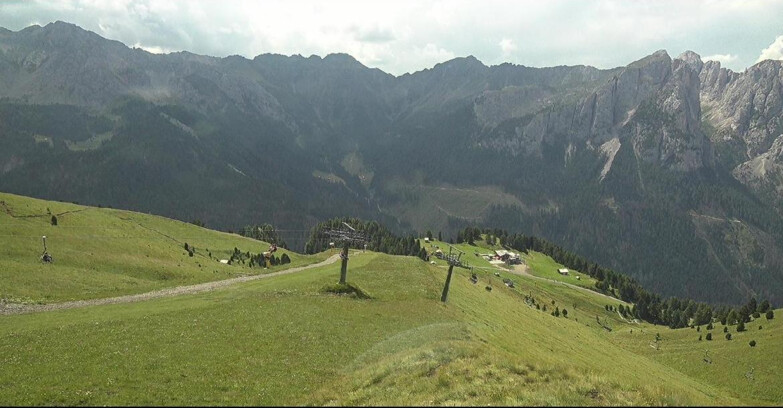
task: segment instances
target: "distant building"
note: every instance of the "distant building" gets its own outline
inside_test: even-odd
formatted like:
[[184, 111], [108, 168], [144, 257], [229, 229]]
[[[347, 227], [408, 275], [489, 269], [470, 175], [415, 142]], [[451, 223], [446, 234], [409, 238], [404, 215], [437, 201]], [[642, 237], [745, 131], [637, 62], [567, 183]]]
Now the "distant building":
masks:
[[500, 259], [511, 254], [511, 252], [504, 249], [494, 250], [497, 258]]
[[221, 259], [219, 262], [223, 264], [228, 264], [229, 262], [229, 260], [225, 259]]
[[521, 264], [521, 259], [519, 254], [509, 251], [500, 249], [495, 251], [495, 259], [501, 260], [509, 265], [517, 264]]
[[562, 269], [558, 269], [558, 273], [565, 276], [565, 275], [569, 275], [569, 270], [566, 268], [560, 268]]

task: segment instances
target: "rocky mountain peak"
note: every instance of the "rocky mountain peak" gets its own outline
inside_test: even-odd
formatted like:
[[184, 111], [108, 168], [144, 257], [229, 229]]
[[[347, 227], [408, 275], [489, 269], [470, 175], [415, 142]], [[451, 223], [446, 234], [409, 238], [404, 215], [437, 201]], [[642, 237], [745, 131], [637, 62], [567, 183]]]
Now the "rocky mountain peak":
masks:
[[332, 53], [325, 56], [323, 59], [323, 62], [341, 66], [360, 66], [366, 69], [366, 67], [353, 57], [351, 55], [343, 53]]
[[700, 56], [696, 53], [692, 51], [688, 50], [679, 55], [677, 59], [681, 60], [687, 63], [697, 74], [701, 72], [704, 64]]
[[629, 68], [638, 68], [646, 66], [654, 65], [669, 64], [671, 63], [671, 58], [665, 50], [658, 50], [651, 54], [638, 60], [633, 62], [626, 67]]
[[460, 57], [441, 63], [437, 64], [433, 67], [433, 71], [440, 70], [453, 73], [472, 72], [482, 69], [487, 68], [483, 63], [473, 56], [471, 55], [466, 57]]
[[[487, 94], [474, 108], [485, 126], [497, 126], [506, 118], [522, 118], [538, 106], [538, 113], [531, 119], [515, 129], [514, 133], [497, 132], [498, 139], [481, 142], [504, 149], [541, 155], [543, 145], [550, 143], [576, 146], [583, 143], [588, 146], [632, 144], [639, 159], [677, 170], [688, 171], [712, 164], [712, 150], [700, 127], [699, 75], [691, 64], [701, 60], [698, 56], [686, 55], [687, 62], [680, 59], [672, 60], [666, 51], [660, 50], [609, 74], [606, 80], [576, 102], [541, 109], [541, 103], [557, 97], [531, 89], [521, 89], [513, 93], [507, 90], [502, 93]], [[519, 101], [516, 109], [500, 108], [507, 105], [499, 102]], [[534, 101], [526, 106], [525, 101]]]
[[783, 61], [765, 60], [750, 67], [740, 74], [720, 67], [719, 62], [709, 61], [705, 64], [700, 76], [702, 84], [701, 101], [710, 109], [706, 118], [716, 130], [716, 138], [719, 142], [731, 140], [735, 142], [735, 154], [745, 160], [751, 160], [769, 149], [775, 139], [783, 135]]
[[97, 45], [105, 45], [110, 44], [119, 45], [125, 48], [124, 45], [116, 41], [108, 40], [91, 31], [86, 30], [76, 25], [58, 20], [58, 21], [48, 24], [36, 30], [32, 38], [37, 38], [42, 46], [47, 46], [51, 49], [65, 47], [85, 47], [83, 46], [93, 47]]
[[68, 32], [72, 33], [89, 32], [83, 29], [77, 25], [59, 20], [57, 21], [50, 23], [43, 27], [45, 29], [54, 31], [55, 30], [61, 33], [68, 33]]
[[626, 111], [628, 116], [623, 124], [623, 133], [627, 134], [634, 146], [637, 156], [646, 161], [656, 163], [672, 169], [687, 171], [713, 165], [712, 146], [702, 131], [700, 121], [701, 116], [699, 66], [701, 58], [693, 52], [686, 52], [679, 58], [672, 60], [665, 51], [658, 51], [630, 65], [623, 73], [624, 78], [630, 76], [624, 83], [625, 104], [619, 105], [620, 113]]

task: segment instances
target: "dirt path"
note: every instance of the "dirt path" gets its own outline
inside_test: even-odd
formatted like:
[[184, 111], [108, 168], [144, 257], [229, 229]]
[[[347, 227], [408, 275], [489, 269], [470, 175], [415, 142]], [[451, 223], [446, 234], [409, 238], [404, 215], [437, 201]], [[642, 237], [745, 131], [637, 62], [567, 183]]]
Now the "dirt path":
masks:
[[0, 315], [11, 315], [59, 310], [84, 307], [88, 306], [127, 303], [143, 301], [163, 297], [191, 294], [208, 291], [242, 282], [245, 282], [299, 272], [303, 270], [314, 268], [334, 263], [340, 258], [338, 253], [321, 262], [314, 264], [288, 269], [282, 271], [259, 275], [245, 276], [223, 280], [163, 289], [144, 293], [108, 298], [74, 301], [41, 305], [0, 304]]
[[558, 284], [561, 284], [578, 290], [597, 295], [602, 296], [613, 301], [618, 301], [618, 299], [599, 292], [595, 291], [582, 287], [568, 283], [546, 278], [535, 276], [529, 273], [527, 265], [514, 265], [512, 270], [508, 272], [510, 272], [517, 275], [530, 277], [534, 279], [545, 281]]

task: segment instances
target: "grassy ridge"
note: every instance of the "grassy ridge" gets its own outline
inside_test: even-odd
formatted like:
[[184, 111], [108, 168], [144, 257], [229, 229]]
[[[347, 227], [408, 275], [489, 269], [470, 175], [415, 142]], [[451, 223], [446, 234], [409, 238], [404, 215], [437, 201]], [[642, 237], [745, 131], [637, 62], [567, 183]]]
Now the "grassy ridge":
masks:
[[[187, 223], [141, 213], [32, 199], [0, 192], [0, 298], [10, 302], [33, 303], [44, 303], [118, 296], [139, 293], [168, 287], [212, 281], [241, 275], [256, 274], [318, 262], [326, 255], [303, 256], [280, 248], [276, 255], [288, 253], [293, 263], [266, 270], [262, 268], [250, 268], [245, 265], [226, 265], [219, 263], [217, 259], [228, 259], [235, 248], [256, 254], [268, 250], [268, 244], [236, 235], [209, 230]], [[54, 258], [54, 264], [44, 264], [38, 259], [43, 252], [42, 238], [45, 234], [48, 251]], [[194, 256], [190, 257], [183, 247], [185, 243], [195, 248]], [[57, 227], [51, 224], [51, 215], [57, 216]]]

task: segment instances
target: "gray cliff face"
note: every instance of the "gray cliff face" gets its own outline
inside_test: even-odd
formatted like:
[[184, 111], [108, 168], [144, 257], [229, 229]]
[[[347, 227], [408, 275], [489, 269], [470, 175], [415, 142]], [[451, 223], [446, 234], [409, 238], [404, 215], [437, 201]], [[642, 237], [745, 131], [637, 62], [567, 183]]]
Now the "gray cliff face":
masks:
[[698, 54], [694, 52], [689, 50], [684, 52], [676, 58], [682, 61], [689, 65], [692, 70], [699, 74], [703, 68], [704, 64], [701, 58]]
[[761, 189], [770, 188], [779, 198], [783, 192], [783, 137], [778, 137], [767, 151], [737, 166], [731, 173], [740, 181], [756, 189]]
[[749, 68], [743, 74], [735, 73], [720, 67], [718, 62], [710, 61], [706, 63], [700, 75], [703, 83], [702, 101], [709, 111], [705, 118], [716, 127], [723, 137], [740, 139], [746, 146], [746, 158], [751, 159], [768, 150], [776, 139], [783, 133], [783, 70], [780, 61], [765, 60]]
[[[643, 160], [679, 170], [688, 171], [712, 164], [712, 149], [701, 129], [700, 120], [701, 110], [699, 98], [700, 83], [698, 73], [688, 61], [678, 59], [672, 60], [664, 50], [653, 54], [629, 65], [601, 84], [594, 85], [592, 91], [583, 91], [581, 96], [574, 93], [549, 94], [534, 90], [502, 90], [505, 100], [500, 98], [482, 100], [474, 109], [480, 121], [487, 125], [497, 124], [505, 120], [519, 120], [513, 131], [486, 132], [490, 135], [479, 143], [498, 149], [508, 150], [515, 154], [542, 154], [542, 144], [562, 142], [571, 146], [583, 144], [590, 148], [600, 146], [617, 138], [621, 144], [631, 143], [637, 156]], [[524, 93], [530, 97], [523, 104], [513, 98]], [[488, 100], [501, 107], [495, 108], [491, 117]], [[544, 105], [544, 109], [534, 113], [535, 107]]]
[[725, 150], [729, 151], [727, 163], [735, 168], [731, 171], [738, 180], [757, 190], [783, 191], [783, 180], [780, 176], [780, 170], [783, 166], [783, 157], [780, 152], [783, 141], [783, 62], [767, 60], [754, 65], [742, 73], [736, 73], [721, 67], [719, 62], [711, 61], [705, 63], [700, 73], [702, 85], [701, 100], [705, 108], [704, 120], [715, 129], [712, 139], [716, 144], [728, 146]]
[[637, 155], [646, 161], [681, 171], [688, 171], [713, 165], [712, 146], [702, 131], [700, 123], [701, 111], [699, 97], [699, 82], [698, 73], [692, 69], [690, 64], [680, 59], [676, 59], [671, 62], [671, 70], [667, 79], [654, 94], [652, 98], [645, 101], [646, 105], [637, 109], [625, 127], [629, 134]]

